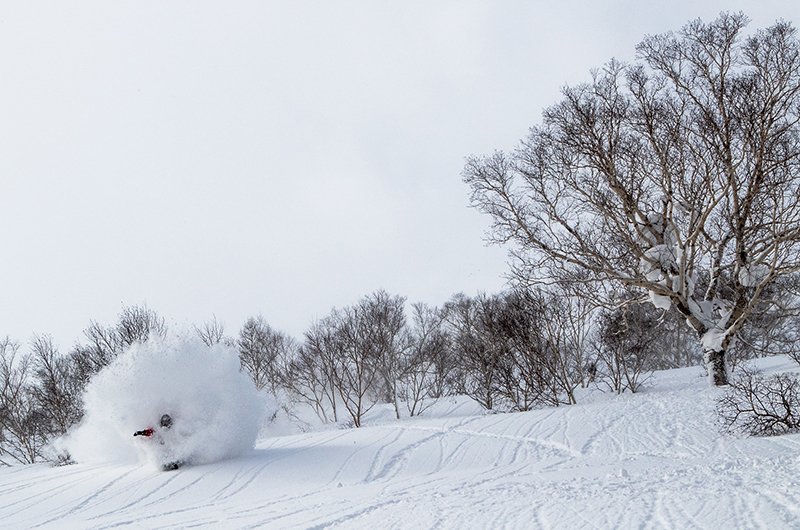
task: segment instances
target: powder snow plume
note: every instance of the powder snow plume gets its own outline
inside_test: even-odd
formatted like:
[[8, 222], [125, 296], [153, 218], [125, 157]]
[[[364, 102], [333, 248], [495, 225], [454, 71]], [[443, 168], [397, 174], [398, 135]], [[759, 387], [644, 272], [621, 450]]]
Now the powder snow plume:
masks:
[[[192, 464], [203, 464], [239, 455], [252, 449], [260, 428], [263, 405], [250, 379], [239, 371], [239, 361], [234, 349], [221, 345], [208, 347], [199, 340], [177, 338], [153, 340], [130, 347], [91, 380], [84, 395], [85, 416], [81, 424], [60, 443], [77, 462], [130, 462], [143, 461], [157, 466], [176, 461]], [[158, 423], [163, 414], [170, 414], [174, 424], [168, 429], [161, 428]], [[149, 437], [133, 436], [135, 431], [153, 428], [156, 435]]]

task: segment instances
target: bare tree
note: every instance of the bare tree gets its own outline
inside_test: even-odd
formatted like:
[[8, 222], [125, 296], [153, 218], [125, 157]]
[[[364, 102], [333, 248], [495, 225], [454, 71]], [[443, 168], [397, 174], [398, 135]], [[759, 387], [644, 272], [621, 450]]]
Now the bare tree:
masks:
[[571, 295], [567, 290], [520, 289], [490, 296], [481, 294], [474, 298], [458, 295], [445, 305], [445, 320], [452, 333], [452, 346], [464, 375], [466, 394], [487, 409], [524, 411], [544, 405], [553, 406], [576, 403], [575, 389], [585, 384], [586, 371], [591, 350], [589, 338], [591, 305], [585, 300]]
[[341, 354], [337, 337], [337, 326], [334, 318], [328, 317], [319, 321], [314, 322], [304, 334], [304, 341], [298, 351], [298, 355], [290, 362], [285, 380], [290, 390], [304, 401], [312, 406], [320, 419], [326, 423], [329, 421], [328, 406], [334, 422], [338, 422], [338, 416], [336, 394], [341, 368]]
[[452, 346], [459, 365], [464, 371], [464, 389], [466, 394], [487, 410], [493, 410], [500, 395], [499, 386], [500, 371], [503, 358], [508, 352], [508, 344], [497, 332], [498, 328], [492, 325], [492, 318], [499, 313], [501, 303], [497, 296], [488, 296], [482, 293], [473, 299], [463, 294], [456, 294], [444, 307], [445, 314], [444, 318], [453, 335]]
[[371, 350], [368, 355], [373, 359], [376, 369], [382, 380], [385, 400], [393, 404], [396, 419], [400, 419], [399, 388], [406, 371], [411, 369], [410, 342], [406, 327], [406, 318], [404, 310], [406, 298], [398, 296], [390, 296], [384, 290], [380, 290], [364, 298], [356, 306], [356, 319], [360, 320], [364, 330], [365, 346]]
[[449, 385], [449, 377], [454, 368], [450, 347], [449, 337], [443, 328], [443, 312], [421, 303], [413, 304], [413, 324], [410, 330], [408, 355], [406, 356], [402, 366], [402, 376], [399, 381], [400, 397], [405, 401], [410, 417], [421, 414], [435, 403], [437, 399], [445, 394]]
[[166, 321], [154, 311], [144, 306], [125, 306], [119, 316], [117, 324], [111, 327], [105, 327], [96, 322], [92, 321], [84, 333], [89, 344], [76, 344], [69, 354], [75, 370], [76, 375], [84, 387], [92, 376], [98, 372], [120, 354], [125, 348], [134, 344], [146, 342], [152, 336], [165, 337], [167, 332]]
[[557, 350], [548, 343], [547, 334], [543, 333], [547, 311], [547, 302], [540, 292], [518, 290], [518, 291], [497, 296], [501, 304], [496, 316], [497, 321], [491, 328], [508, 347], [508, 353], [502, 357], [498, 373], [498, 390], [512, 411], [526, 411], [542, 405], [558, 406], [562, 401], [558, 387], [555, 383], [554, 374], [555, 363], [551, 357]]
[[80, 421], [83, 415], [81, 396], [83, 390], [80, 381], [76, 375], [69, 357], [60, 355], [57, 348], [54, 344], [51, 335], [35, 336], [31, 344], [36, 384], [32, 386], [31, 391], [37, 406], [41, 413], [48, 436], [60, 436], [66, 434], [68, 429]]
[[228, 346], [234, 346], [236, 342], [225, 334], [225, 326], [223, 322], [217, 320], [215, 315], [212, 315], [212, 319], [203, 323], [202, 327], [193, 326], [195, 331], [204, 344], [210, 347], [216, 344], [224, 344]]
[[463, 174], [472, 189], [472, 204], [493, 217], [492, 242], [514, 244], [515, 276], [522, 282], [580, 281], [596, 285], [613, 282], [625, 285], [658, 307], [674, 306], [690, 324], [700, 341], [711, 385], [727, 385], [726, 352], [773, 282], [800, 269], [800, 71], [800, 48], [794, 27], [783, 21], [743, 39], [742, 32], [749, 20], [742, 14], [722, 14], [713, 23], [691, 22], [679, 32], [647, 37], [637, 48], [642, 64], [625, 65], [615, 61], [593, 74], [593, 82], [563, 89], [564, 99], [544, 112], [543, 125], [535, 127], [516, 152], [469, 159]]
[[543, 324], [545, 338], [551, 349], [552, 371], [556, 389], [567, 397], [567, 404], [576, 404], [575, 390], [579, 387], [584, 387], [587, 381], [586, 369], [589, 363], [591, 345], [589, 339], [592, 327], [592, 312], [596, 309], [591, 300], [575, 291], [570, 284], [557, 284], [544, 294], [546, 302]]
[[376, 385], [379, 377], [377, 366], [376, 350], [371, 342], [373, 331], [366, 313], [366, 309], [361, 303], [341, 310], [334, 310], [330, 318], [335, 325], [334, 344], [335, 359], [334, 382], [338, 395], [351, 418], [355, 427], [361, 427], [364, 415], [376, 405], [379, 398]]
[[167, 326], [163, 317], [159, 317], [155, 311], [149, 309], [146, 304], [139, 306], [125, 306], [119, 316], [115, 329], [117, 341], [121, 349], [134, 344], [146, 342], [151, 337], [165, 337], [167, 333]]
[[624, 307], [614, 312], [605, 312], [600, 315], [596, 343], [598, 356], [600, 379], [611, 391], [622, 393], [628, 390], [632, 393], [636, 393], [651, 374], [652, 359], [658, 355], [659, 342], [656, 336], [659, 330], [657, 316], [650, 312], [631, 310], [641, 308], [637, 305]]
[[32, 364], [30, 355], [18, 355], [20, 345], [7, 337], [0, 341], [0, 464], [10, 465], [15, 462], [24, 464], [33, 463], [42, 458], [42, 451], [48, 440], [41, 427], [42, 419], [30, 390], [30, 380]]
[[268, 387], [274, 394], [283, 383], [282, 378], [284, 372], [284, 368], [293, 357], [297, 346], [294, 340], [287, 335], [270, 327], [261, 315], [248, 319], [241, 329], [237, 343], [242, 369], [248, 373], [259, 391]]
[[544, 405], [576, 404], [575, 390], [586, 384], [586, 373], [590, 351], [589, 333], [591, 322], [589, 315], [592, 308], [586, 299], [574, 296], [567, 290], [555, 286], [549, 290], [535, 289], [517, 289], [502, 296], [504, 304], [500, 330], [505, 340], [510, 346], [509, 354], [504, 358], [501, 389], [516, 410], [529, 410], [534, 407]]
[[361, 427], [365, 414], [381, 400], [394, 403], [395, 413], [399, 419], [399, 399], [402, 379], [406, 368], [409, 348], [404, 310], [405, 299], [398, 296], [393, 297], [381, 290], [344, 309], [333, 309], [329, 316], [313, 324], [305, 334], [305, 340], [296, 357], [289, 365], [286, 379], [287, 385], [295, 394], [313, 406], [323, 421], [327, 421], [327, 407], [331, 408], [334, 421], [338, 421], [337, 405], [343, 405], [356, 427]]

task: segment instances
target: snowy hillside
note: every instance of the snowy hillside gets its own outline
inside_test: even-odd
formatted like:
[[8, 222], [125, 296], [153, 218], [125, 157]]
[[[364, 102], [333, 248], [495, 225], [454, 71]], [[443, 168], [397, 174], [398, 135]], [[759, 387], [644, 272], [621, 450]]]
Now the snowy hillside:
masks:
[[[593, 392], [583, 395], [580, 405], [515, 414], [479, 415], [468, 402], [440, 402], [433, 417], [395, 422], [376, 419], [362, 429], [333, 430], [263, 439], [249, 456], [162, 473], [142, 465], [78, 465], [56, 468], [40, 465], [0, 469], [0, 526], [5, 529], [29, 528], [96, 529], [123, 526], [130, 528], [472, 528], [678, 528], [800, 528], [800, 435], [765, 438], [738, 438], [718, 434], [711, 412], [718, 389], [709, 388], [698, 367], [658, 373], [643, 394], [618, 396]], [[790, 360], [774, 358], [759, 362], [767, 370], [794, 369]]]

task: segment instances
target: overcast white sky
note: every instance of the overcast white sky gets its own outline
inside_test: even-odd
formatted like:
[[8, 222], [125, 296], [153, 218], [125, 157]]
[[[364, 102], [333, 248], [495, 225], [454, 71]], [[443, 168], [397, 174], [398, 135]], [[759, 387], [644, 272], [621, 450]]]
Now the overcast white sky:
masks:
[[678, 29], [690, 19], [712, 20], [722, 10], [742, 10], [753, 19], [750, 30], [767, 26], [780, 17], [800, 24], [800, 2], [788, 1], [467, 1], [143, 1], [24, 1], [4, 1], [0, 7], [0, 335], [26, 343], [34, 333], [51, 333], [64, 352], [79, 339], [90, 320], [112, 325], [123, 305], [146, 304], [179, 328], [217, 316], [234, 336], [247, 317], [261, 313], [271, 325], [299, 337], [311, 321], [378, 289], [439, 306], [456, 292], [499, 291], [504, 284], [506, 250], [484, 245], [482, 238], [489, 220], [468, 207], [468, 189], [459, 178], [465, 156], [511, 149], [539, 119], [543, 108], [558, 101], [560, 86], [589, 80], [588, 70], [614, 58], [631, 61], [643, 35]]

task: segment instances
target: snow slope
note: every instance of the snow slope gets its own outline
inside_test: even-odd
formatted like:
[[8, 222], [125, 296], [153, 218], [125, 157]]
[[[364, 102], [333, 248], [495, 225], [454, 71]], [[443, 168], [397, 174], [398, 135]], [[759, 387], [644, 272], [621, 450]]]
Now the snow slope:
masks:
[[[166, 473], [141, 465], [78, 465], [56, 468], [41, 465], [0, 469], [0, 527], [5, 528], [279, 528], [512, 528], [676, 528], [772, 529], [800, 528], [800, 435], [758, 439], [719, 435], [711, 414], [717, 389], [708, 388], [698, 368], [656, 373], [651, 387], [641, 394], [616, 396], [594, 392], [583, 396], [584, 404], [517, 414], [463, 415], [470, 407], [463, 402], [438, 404], [439, 417], [372, 424], [361, 429], [333, 430], [265, 439], [248, 456]], [[768, 370], [793, 369], [792, 363], [778, 357], [760, 362]]]

